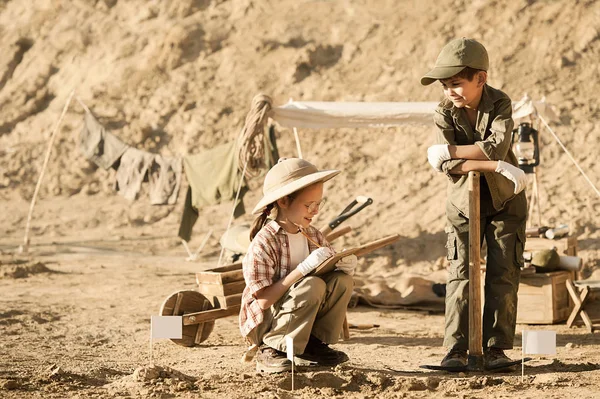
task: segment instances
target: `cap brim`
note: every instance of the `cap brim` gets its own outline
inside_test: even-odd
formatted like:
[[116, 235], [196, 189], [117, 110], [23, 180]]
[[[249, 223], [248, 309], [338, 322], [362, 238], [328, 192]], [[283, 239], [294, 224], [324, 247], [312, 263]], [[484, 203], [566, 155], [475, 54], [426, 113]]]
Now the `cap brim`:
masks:
[[255, 207], [251, 214], [256, 215], [262, 213], [266, 206], [292, 193], [317, 182], [325, 182], [341, 172], [338, 170], [326, 170], [305, 176], [291, 183], [271, 192], [263, 197]]
[[423, 76], [420, 81], [423, 86], [429, 85], [433, 83], [437, 80], [443, 79], [447, 79], [461, 72], [466, 66], [449, 66], [447, 67], [436, 67]]

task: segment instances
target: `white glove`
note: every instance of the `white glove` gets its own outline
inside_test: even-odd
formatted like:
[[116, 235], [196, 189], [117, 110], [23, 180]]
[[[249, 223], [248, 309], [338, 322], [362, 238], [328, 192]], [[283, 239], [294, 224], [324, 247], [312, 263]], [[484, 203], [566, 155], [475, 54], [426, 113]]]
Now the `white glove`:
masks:
[[428, 157], [428, 161], [433, 168], [440, 173], [442, 171], [441, 166], [443, 162], [452, 159], [449, 152], [449, 146], [446, 144], [441, 144], [435, 145], [429, 147], [427, 151]]
[[504, 161], [499, 161], [495, 171], [513, 182], [515, 186], [514, 193], [517, 194], [521, 192], [526, 186], [527, 182], [527, 178], [525, 172], [519, 168], [512, 165]]
[[333, 250], [328, 247], [321, 247], [312, 252], [305, 260], [298, 264], [297, 269], [305, 276], [311, 272], [324, 261], [335, 254]]
[[355, 269], [357, 265], [357, 256], [353, 254], [350, 255], [345, 257], [340, 260], [336, 263], [336, 270], [339, 270], [351, 276], [353, 276], [355, 272]]

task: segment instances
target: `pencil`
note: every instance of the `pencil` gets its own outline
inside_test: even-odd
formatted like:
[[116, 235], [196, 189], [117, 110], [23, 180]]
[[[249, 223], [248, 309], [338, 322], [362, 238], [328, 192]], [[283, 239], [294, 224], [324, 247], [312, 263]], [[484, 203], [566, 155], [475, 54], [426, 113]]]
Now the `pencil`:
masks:
[[321, 245], [320, 245], [312, 239], [306, 234], [302, 228], [298, 227], [300, 233], [306, 237], [307, 239], [308, 240], [318, 248], [321, 248]]

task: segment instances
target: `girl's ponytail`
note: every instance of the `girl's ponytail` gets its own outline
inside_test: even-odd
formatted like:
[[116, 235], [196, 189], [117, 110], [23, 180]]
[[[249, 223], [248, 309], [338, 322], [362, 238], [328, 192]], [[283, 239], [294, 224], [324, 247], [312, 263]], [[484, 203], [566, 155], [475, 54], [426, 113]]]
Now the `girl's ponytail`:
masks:
[[273, 202], [272, 204], [267, 205], [263, 212], [256, 218], [251, 227], [250, 232], [250, 240], [253, 240], [254, 238], [266, 223], [267, 220], [274, 206]]

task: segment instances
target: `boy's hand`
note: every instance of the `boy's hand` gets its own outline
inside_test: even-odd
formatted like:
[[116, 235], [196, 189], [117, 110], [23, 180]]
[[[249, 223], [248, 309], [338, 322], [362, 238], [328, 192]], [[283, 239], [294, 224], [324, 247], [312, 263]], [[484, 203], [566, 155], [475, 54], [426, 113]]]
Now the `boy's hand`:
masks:
[[355, 272], [355, 269], [357, 265], [357, 256], [353, 254], [350, 255], [345, 257], [340, 260], [336, 263], [336, 270], [339, 270], [351, 276], [353, 276]]
[[513, 182], [515, 186], [514, 193], [517, 194], [521, 192], [526, 186], [527, 182], [527, 178], [525, 172], [519, 168], [512, 165], [503, 161], [499, 161], [495, 171]]
[[442, 172], [441, 166], [443, 162], [451, 159], [448, 146], [447, 144], [441, 144], [435, 145], [429, 147], [427, 151], [428, 155], [428, 161], [433, 168], [438, 172]]
[[305, 276], [311, 272], [324, 261], [335, 254], [333, 250], [328, 247], [321, 247], [312, 252], [305, 260], [298, 264], [297, 269]]

